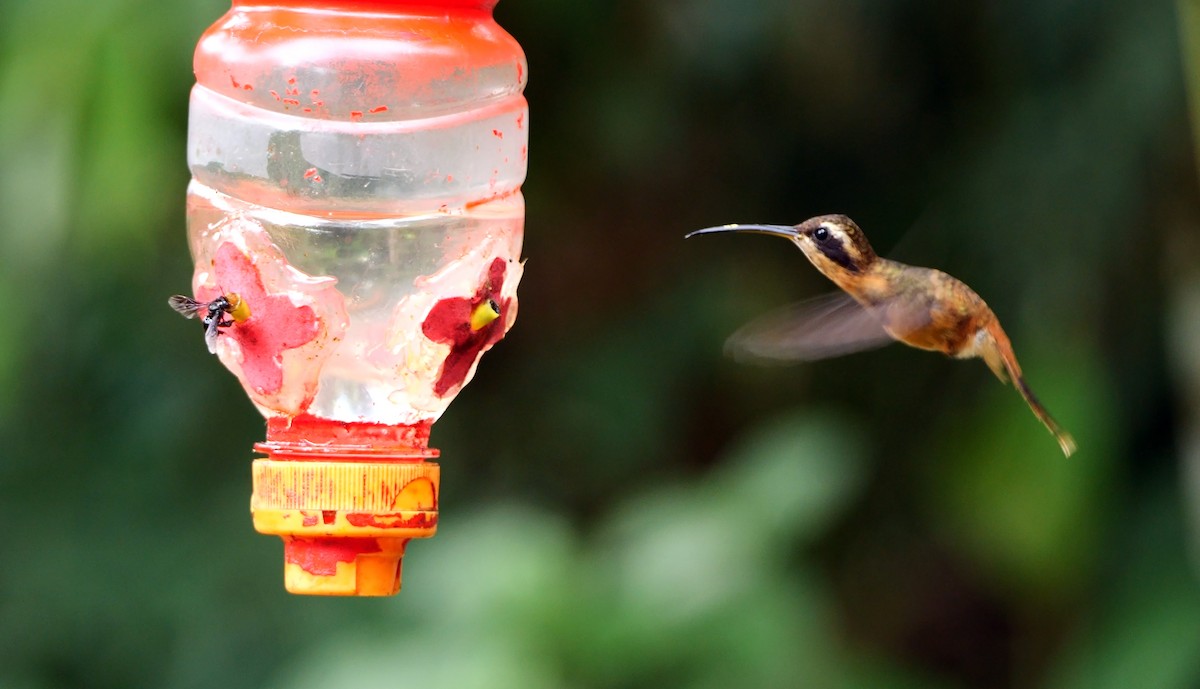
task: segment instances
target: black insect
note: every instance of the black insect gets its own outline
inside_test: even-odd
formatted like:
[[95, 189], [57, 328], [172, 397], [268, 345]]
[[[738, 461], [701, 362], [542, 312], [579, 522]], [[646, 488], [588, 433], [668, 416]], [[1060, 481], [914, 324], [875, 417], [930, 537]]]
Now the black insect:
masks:
[[238, 318], [245, 310], [245, 304], [237, 294], [230, 293], [220, 296], [209, 302], [201, 302], [183, 295], [175, 295], [169, 298], [168, 303], [172, 309], [188, 318], [193, 318], [200, 314], [204, 314], [201, 320], [205, 327], [205, 340], [210, 353], [216, 353], [216, 344], [220, 329], [232, 326], [236, 321], [244, 320], [245, 316]]

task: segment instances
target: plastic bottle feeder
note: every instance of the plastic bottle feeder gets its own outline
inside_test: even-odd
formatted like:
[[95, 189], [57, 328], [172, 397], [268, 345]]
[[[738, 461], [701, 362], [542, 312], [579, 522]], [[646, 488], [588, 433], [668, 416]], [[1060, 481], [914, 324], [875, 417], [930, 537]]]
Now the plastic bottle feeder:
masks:
[[524, 209], [520, 188], [526, 169], [525, 59], [519, 45], [492, 20], [493, 2], [277, 2], [265, 6], [239, 2], [203, 36], [196, 51], [188, 146], [192, 180], [188, 194], [189, 244], [195, 263], [192, 290], [200, 302], [235, 293], [244, 307], [216, 339], [216, 353], [267, 420], [265, 440], [254, 447], [266, 457], [254, 461], [251, 509], [256, 530], [283, 537], [287, 591], [306, 594], [389, 595], [399, 591], [403, 550], [410, 539], [434, 536], [438, 520], [439, 467], [428, 439], [432, 425], [473, 375], [481, 355], [504, 336], [516, 317]]

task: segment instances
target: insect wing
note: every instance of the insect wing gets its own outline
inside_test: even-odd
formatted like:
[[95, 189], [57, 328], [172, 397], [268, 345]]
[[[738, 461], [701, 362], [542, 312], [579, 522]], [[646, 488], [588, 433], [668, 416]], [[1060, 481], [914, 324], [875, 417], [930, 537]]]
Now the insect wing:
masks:
[[865, 308], [843, 293], [833, 293], [788, 306], [760, 317], [735, 332], [726, 342], [726, 352], [739, 361], [773, 362], [808, 361], [833, 357], [883, 346], [894, 340], [884, 329], [879, 310]]
[[208, 303], [200, 302], [182, 295], [175, 295], [168, 298], [168, 303], [171, 308], [182, 315], [188, 318], [193, 318], [200, 313], [207, 310]]
[[219, 334], [220, 318], [220, 314], [206, 319], [207, 325], [205, 332], [205, 341], [209, 352], [215, 355], [216, 351], [217, 339]]

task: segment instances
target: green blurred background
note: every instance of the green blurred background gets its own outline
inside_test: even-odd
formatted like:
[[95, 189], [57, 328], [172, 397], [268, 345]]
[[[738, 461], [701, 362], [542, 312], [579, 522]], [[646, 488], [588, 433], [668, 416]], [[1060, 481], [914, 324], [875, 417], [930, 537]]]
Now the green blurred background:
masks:
[[[280, 541], [253, 533], [248, 512], [250, 447], [264, 427], [235, 380], [204, 349], [198, 329], [166, 308], [165, 296], [187, 289], [192, 271], [184, 237], [185, 135], [191, 52], [199, 33], [229, 7], [220, 0], [0, 0], [0, 688], [424, 686], [429, 689], [889, 687], [1200, 688], [1200, 217], [1176, 5], [1166, 0], [1021, 0], [1006, 3], [945, 0], [674, 0], [670, 2], [503, 0], [496, 14], [528, 51], [532, 132], [521, 318], [433, 432], [444, 466], [440, 535], [409, 547], [402, 594], [389, 600], [311, 599], [284, 593]], [[856, 217], [882, 253], [957, 274], [983, 295], [1005, 323], [1033, 387], [1081, 446], [1068, 461], [1018, 398], [979, 364], [896, 347], [808, 365], [758, 369], [722, 357], [722, 340], [749, 318], [831, 287], [785, 242], [738, 235], [682, 241], [687, 230], [731, 221], [789, 223], [832, 211]]]

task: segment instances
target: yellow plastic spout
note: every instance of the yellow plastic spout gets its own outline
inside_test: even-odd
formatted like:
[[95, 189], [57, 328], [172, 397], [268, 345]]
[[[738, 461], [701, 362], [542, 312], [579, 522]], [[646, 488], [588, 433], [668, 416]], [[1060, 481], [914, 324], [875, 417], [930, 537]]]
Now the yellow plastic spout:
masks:
[[256, 531], [281, 536], [284, 542], [284, 575], [287, 591], [298, 594], [380, 596], [394, 594], [400, 590], [402, 559], [409, 539], [432, 537], [436, 532], [438, 514], [439, 466], [430, 460], [438, 453], [427, 446], [429, 425], [405, 426], [342, 422], [303, 415], [292, 419], [274, 418], [268, 421], [267, 440], [255, 448], [268, 456], [254, 461], [251, 511]]

